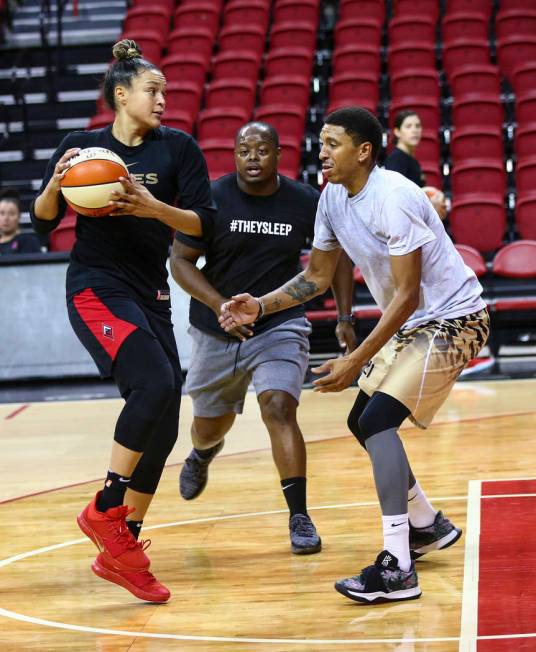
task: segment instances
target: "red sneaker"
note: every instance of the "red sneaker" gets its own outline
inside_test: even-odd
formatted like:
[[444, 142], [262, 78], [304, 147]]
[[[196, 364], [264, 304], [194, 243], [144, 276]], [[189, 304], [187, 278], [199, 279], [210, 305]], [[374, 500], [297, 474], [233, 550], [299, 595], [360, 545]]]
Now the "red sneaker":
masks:
[[126, 589], [139, 599], [151, 602], [162, 603], [167, 601], [170, 597], [170, 591], [162, 584], [147, 570], [125, 570], [117, 568], [105, 553], [100, 553], [96, 558], [92, 565], [92, 570], [97, 576], [121, 586]]
[[149, 569], [150, 561], [144, 552], [149, 542], [138, 542], [130, 531], [126, 523], [126, 516], [134, 510], [125, 505], [108, 509], [105, 513], [98, 511], [96, 504], [101, 492], [98, 492], [95, 497], [77, 517], [77, 521], [80, 528], [95, 544], [101, 553], [105, 554], [116, 569], [136, 571]]

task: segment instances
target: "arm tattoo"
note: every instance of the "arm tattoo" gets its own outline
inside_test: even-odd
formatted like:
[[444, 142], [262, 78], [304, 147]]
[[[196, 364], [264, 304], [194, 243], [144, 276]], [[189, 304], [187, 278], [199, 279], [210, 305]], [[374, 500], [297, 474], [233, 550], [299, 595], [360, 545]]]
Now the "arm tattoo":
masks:
[[302, 274], [298, 274], [297, 276], [281, 288], [283, 292], [299, 303], [302, 303], [317, 295], [320, 290], [314, 282], [306, 280]]

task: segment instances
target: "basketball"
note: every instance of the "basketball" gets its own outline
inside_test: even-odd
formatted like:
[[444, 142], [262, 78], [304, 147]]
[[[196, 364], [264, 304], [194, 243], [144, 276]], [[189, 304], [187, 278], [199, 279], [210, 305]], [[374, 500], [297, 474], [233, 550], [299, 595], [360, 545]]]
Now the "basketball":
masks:
[[69, 161], [70, 165], [60, 183], [63, 196], [67, 202], [76, 212], [86, 216], [95, 217], [105, 216], [114, 210], [108, 205], [113, 191], [122, 191], [123, 187], [119, 181], [119, 177], [128, 177], [127, 167], [120, 157], [108, 149], [99, 147], [91, 147], [83, 149]]

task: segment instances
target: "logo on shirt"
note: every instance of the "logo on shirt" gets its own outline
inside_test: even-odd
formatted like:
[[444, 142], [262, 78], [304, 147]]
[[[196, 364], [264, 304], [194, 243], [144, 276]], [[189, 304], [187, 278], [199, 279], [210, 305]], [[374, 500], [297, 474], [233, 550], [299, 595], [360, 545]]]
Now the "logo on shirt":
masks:
[[156, 295], [156, 299], [160, 301], [167, 301], [170, 299], [170, 295], [169, 291], [163, 290], [157, 290]]
[[102, 325], [102, 330], [103, 336], [109, 339], [114, 340], [114, 338], [113, 327], [109, 325], [103, 324]]
[[140, 183], [144, 185], [153, 185], [158, 184], [159, 181], [158, 177], [158, 173], [154, 172], [153, 173], [139, 174], [132, 174], [133, 177]]
[[252, 220], [234, 219], [230, 222], [229, 228], [231, 232], [284, 236], [287, 237], [292, 230], [293, 224], [274, 222]]

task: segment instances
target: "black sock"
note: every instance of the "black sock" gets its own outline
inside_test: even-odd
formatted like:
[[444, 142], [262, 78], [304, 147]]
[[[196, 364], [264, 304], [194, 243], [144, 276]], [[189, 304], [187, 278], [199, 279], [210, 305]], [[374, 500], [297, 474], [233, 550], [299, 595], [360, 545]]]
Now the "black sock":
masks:
[[202, 449], [194, 448], [195, 451], [198, 456], [203, 459], [210, 459], [214, 456], [214, 452], [216, 448], [221, 444], [219, 443], [214, 446], [207, 449]]
[[139, 521], [131, 520], [127, 520], [126, 522], [127, 526], [133, 535], [136, 540], [140, 537], [139, 536], [143, 522], [143, 520]]
[[130, 477], [125, 477], [111, 471], [108, 471], [103, 490], [97, 504], [97, 509], [102, 512], [106, 512], [109, 508], [119, 506], [123, 504], [124, 496], [127, 488], [130, 481]]
[[291, 517], [296, 514], [302, 514], [307, 515], [306, 502], [306, 477], [294, 477], [282, 480], [281, 484], [283, 491], [290, 513]]

